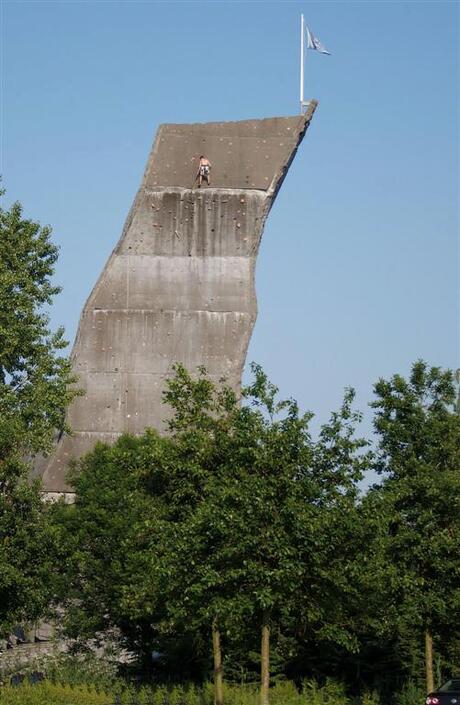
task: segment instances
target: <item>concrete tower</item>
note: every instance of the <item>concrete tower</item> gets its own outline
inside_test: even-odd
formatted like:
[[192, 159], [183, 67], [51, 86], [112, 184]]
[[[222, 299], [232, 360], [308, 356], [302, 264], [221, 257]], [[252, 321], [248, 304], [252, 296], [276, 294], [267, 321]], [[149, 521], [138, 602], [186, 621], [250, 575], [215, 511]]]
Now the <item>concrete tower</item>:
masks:
[[[254, 279], [255, 264], [265, 220], [314, 113], [316, 102], [312, 100], [306, 115], [234, 122], [181, 125], [167, 124], [159, 128], [141, 185], [131, 209], [121, 237], [83, 309], [72, 354], [73, 366], [86, 393], [73, 402], [67, 417], [74, 434], [60, 439], [53, 455], [45, 463], [43, 474], [44, 490], [49, 493], [71, 492], [65, 480], [70, 458], [85, 454], [98, 440], [111, 443], [123, 432], [139, 434], [148, 426], [163, 430], [168, 411], [162, 403], [162, 390], [174, 362], [182, 362], [190, 371], [203, 364], [214, 380], [224, 376], [235, 389], [240, 384], [246, 354], [257, 313]], [[192, 188], [199, 155], [206, 154], [212, 164], [212, 187]]]

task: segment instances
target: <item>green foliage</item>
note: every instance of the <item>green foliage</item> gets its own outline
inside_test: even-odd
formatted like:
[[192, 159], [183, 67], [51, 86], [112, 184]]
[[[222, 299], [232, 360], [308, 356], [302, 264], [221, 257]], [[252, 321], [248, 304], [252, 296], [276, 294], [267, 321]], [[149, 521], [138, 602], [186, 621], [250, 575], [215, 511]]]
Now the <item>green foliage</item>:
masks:
[[[195, 379], [180, 365], [168, 384], [165, 398], [173, 410], [168, 439], [150, 431], [140, 438], [124, 436], [111, 447], [100, 445], [76, 466], [72, 479], [76, 492], [76, 505], [53, 508], [64, 556], [70, 553], [69, 572], [64, 578], [61, 598], [66, 603], [67, 633], [82, 639], [115, 627], [126, 643], [147, 661], [152, 648], [163, 653], [157, 671], [169, 660], [170, 673], [205, 675], [209, 672], [209, 634], [212, 621], [217, 618], [226, 648], [233, 654], [257, 634], [265, 614], [272, 624], [274, 672], [282, 673], [297, 644], [307, 636], [352, 649], [357, 648], [349, 606], [358, 600], [353, 572], [349, 567], [358, 547], [351, 541], [356, 520], [357, 483], [369, 462], [365, 441], [353, 435], [361, 416], [352, 410], [353, 391], [347, 390], [342, 406], [322, 428], [317, 442], [309, 434], [310, 413], [301, 414], [294, 400], [277, 400], [277, 391], [258, 366], [253, 366], [254, 382], [242, 392], [243, 404], [225, 384], [215, 385], [201, 369]], [[244, 648], [237, 658], [237, 669], [260, 668], [250, 657], [251, 648]]]
[[59, 249], [50, 241], [51, 230], [23, 217], [21, 204], [15, 202], [8, 211], [0, 208], [0, 460], [4, 462], [7, 457], [18, 452], [31, 455], [50, 449], [54, 434], [65, 429], [65, 410], [76, 392], [68, 386], [74, 381], [69, 360], [61, 356], [60, 351], [67, 346], [62, 329], [52, 333], [49, 329], [49, 320], [43, 308], [49, 305], [61, 288], [51, 285], [51, 279]]
[[34, 670], [42, 672], [50, 680], [55, 683], [62, 682], [73, 686], [97, 684], [100, 688], [109, 690], [116, 681], [118, 670], [118, 664], [101, 656], [97, 656], [90, 652], [76, 655], [58, 652], [52, 655], [37, 659], [30, 665]]
[[[207, 683], [200, 688], [192, 686], [151, 687], [147, 686], [137, 689], [127, 684], [122, 684], [109, 690], [96, 692], [92, 687], [46, 682], [35, 685], [24, 684], [17, 688], [5, 687], [0, 690], [0, 705], [213, 705], [213, 688]], [[343, 687], [339, 684], [328, 681], [322, 688], [312, 681], [305, 686], [302, 695], [292, 682], [285, 682], [277, 685], [271, 689], [270, 693], [272, 705], [304, 705], [306, 696], [313, 705], [348, 705], [348, 701], [344, 694]], [[258, 705], [258, 692], [254, 686], [229, 686], [225, 687], [225, 704], [230, 705]]]
[[[375, 421], [378, 445], [372, 454], [365, 440], [355, 435], [361, 416], [353, 409], [354, 391], [346, 390], [342, 404], [313, 440], [309, 431], [311, 413], [302, 414], [294, 400], [282, 400], [259, 366], [253, 366], [253, 382], [238, 396], [223, 383], [214, 384], [201, 369], [195, 377], [178, 365], [164, 395], [172, 410], [167, 439], [150, 430], [138, 438], [123, 436], [111, 447], [99, 445], [75, 467], [72, 481], [77, 493], [76, 505], [54, 507], [56, 529], [70, 571], [63, 578], [61, 598], [66, 603], [67, 631], [74, 638], [102, 637], [109, 630], [138, 655], [150, 675], [173, 682], [201, 681], [211, 675], [210, 625], [217, 619], [224, 651], [224, 674], [244, 687], [235, 697], [250, 698], [260, 670], [260, 625], [265, 618], [271, 625], [272, 684], [282, 690], [285, 677], [313, 677], [323, 684], [327, 676], [340, 675], [355, 694], [367, 687], [366, 704], [389, 697], [409, 675], [418, 680], [423, 676], [422, 630], [429, 625], [439, 645], [438, 673], [442, 674], [458, 657], [458, 644], [451, 635], [452, 614], [458, 614], [459, 418], [453, 409], [456, 393], [451, 374], [417, 362], [408, 381], [398, 376], [376, 384]], [[360, 496], [357, 482], [372, 464], [381, 472], [382, 482]], [[327, 683], [318, 696], [327, 701]], [[152, 665], [150, 651], [161, 655]], [[177, 689], [172, 699], [183, 697]]]
[[368, 691], [366, 690], [363, 694], [361, 698], [361, 705], [380, 705], [380, 697], [377, 691]]
[[[65, 679], [57, 682], [48, 680], [31, 686], [27, 681], [15, 688], [5, 684], [0, 689], [0, 705], [213, 705], [213, 688], [211, 683], [206, 682], [200, 687], [191, 684], [166, 686], [145, 685], [138, 688], [120, 679], [109, 687], [98, 687], [94, 684], [70, 684]], [[340, 682], [329, 679], [321, 685], [313, 680], [304, 681], [300, 690], [290, 681], [278, 683], [270, 689], [270, 701], [272, 705], [361, 705], [380, 705], [380, 698], [376, 692], [364, 691], [360, 697], [352, 698], [346, 694], [344, 685]], [[256, 685], [237, 685], [225, 684], [224, 701], [227, 705], [259, 705], [259, 694]], [[395, 702], [399, 705], [421, 705], [426, 695], [409, 680], [400, 691], [392, 695], [390, 702]]]
[[85, 686], [75, 686], [49, 682], [42, 683], [33, 685], [26, 683], [18, 687], [5, 686], [0, 689], [0, 705], [112, 705], [114, 702], [109, 694], [101, 692], [97, 693], [95, 690]]
[[[385, 539], [382, 546], [387, 578], [380, 597], [385, 606], [385, 624], [387, 633], [395, 633], [404, 644], [410, 644], [412, 638], [418, 641], [418, 654], [423, 651], [424, 630], [428, 630], [437, 640], [438, 647], [446, 653], [451, 642], [451, 626], [460, 621], [460, 417], [455, 410], [456, 390], [452, 373], [419, 361], [413, 365], [409, 379], [396, 375], [389, 381], [380, 380], [375, 387], [375, 426], [378, 436], [377, 470], [383, 474], [383, 483], [370, 494], [384, 519]], [[408, 664], [408, 673], [415, 678], [422, 675]], [[407, 654], [414, 663], [413, 650]]]
[[49, 600], [53, 538], [47, 522], [46, 509], [41, 505], [38, 485], [28, 482], [29, 467], [26, 461], [36, 454], [50, 450], [55, 433], [64, 430], [66, 408], [75, 394], [69, 360], [61, 356], [61, 351], [66, 345], [61, 328], [54, 334], [49, 329], [47, 316], [43, 308], [51, 303], [59, 288], [52, 285], [50, 280], [57, 257], [57, 249], [50, 240], [50, 229], [23, 218], [21, 205], [15, 202], [8, 211], [0, 208], [0, 636], [5, 635], [15, 622], [35, 619], [43, 613]]
[[[182, 475], [169, 477], [172, 493], [164, 504], [172, 510], [161, 531], [165, 548], [154, 547], [161, 555], [157, 571], [164, 571], [169, 625], [186, 624], [202, 627], [217, 617], [227, 644], [246, 638], [247, 625], [256, 632], [265, 613], [273, 626], [316, 634], [317, 638], [354, 648], [355, 642], [339, 608], [338, 595], [347, 599], [356, 592], [349, 580], [343, 548], [352, 531], [358, 480], [368, 465], [369, 456], [362, 452], [367, 443], [353, 436], [361, 416], [352, 410], [353, 392], [348, 389], [342, 406], [321, 429], [319, 441], [313, 442], [308, 431], [311, 413], [301, 414], [294, 400], [277, 400], [277, 390], [258, 366], [253, 366], [254, 382], [241, 392], [245, 403], [242, 407], [229, 388], [216, 388], [203, 377], [195, 381], [179, 366], [166, 394], [169, 404], [178, 411], [171, 424], [174, 440], [195, 464], [196, 496], [188, 495], [188, 503], [184, 502], [184, 479]], [[179, 495], [181, 504], [177, 506], [174, 498]]]
[[37, 485], [28, 483], [24, 468], [18, 459], [15, 463], [11, 458], [0, 464], [0, 636], [5, 637], [17, 622], [38, 619], [44, 612], [49, 602], [51, 595], [52, 576], [54, 571], [53, 559], [54, 547], [53, 535], [47, 520], [47, 510], [42, 504]]
[[67, 572], [63, 577], [59, 593], [66, 610], [66, 625], [68, 636], [82, 641], [116, 627], [128, 646], [141, 653], [148, 652], [155, 646], [152, 642], [150, 622], [157, 617], [158, 590], [143, 594], [142, 612], [135, 609], [132, 596], [140, 575], [148, 575], [155, 580], [151, 564], [151, 555], [146, 549], [154, 538], [154, 521], [159, 509], [144, 488], [143, 479], [145, 468], [160, 465], [163, 471], [167, 470], [169, 442], [152, 430], [139, 439], [124, 435], [111, 447], [100, 444], [75, 466], [72, 480], [77, 494], [75, 505], [56, 504], [52, 511], [62, 553], [62, 560], [67, 562]]
[[395, 698], [397, 705], [419, 705], [423, 702], [426, 697], [426, 693], [425, 689], [417, 685], [412, 681], [412, 680], [408, 680], [404, 685], [401, 691], [397, 694]]
[[303, 683], [302, 689], [302, 693], [306, 698], [307, 702], [313, 705], [347, 705], [348, 701], [343, 684], [333, 681], [328, 679], [323, 686], [319, 686], [316, 681], [307, 681]]

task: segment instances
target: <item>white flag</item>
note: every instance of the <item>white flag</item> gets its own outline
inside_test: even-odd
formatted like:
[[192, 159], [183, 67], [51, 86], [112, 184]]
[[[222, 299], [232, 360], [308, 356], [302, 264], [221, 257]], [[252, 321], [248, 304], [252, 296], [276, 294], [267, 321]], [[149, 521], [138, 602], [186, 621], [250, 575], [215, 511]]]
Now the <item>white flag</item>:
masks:
[[307, 25], [306, 29], [307, 37], [307, 49], [312, 49], [324, 54], [330, 55], [330, 52], [326, 50], [326, 49], [318, 39], [312, 34]]

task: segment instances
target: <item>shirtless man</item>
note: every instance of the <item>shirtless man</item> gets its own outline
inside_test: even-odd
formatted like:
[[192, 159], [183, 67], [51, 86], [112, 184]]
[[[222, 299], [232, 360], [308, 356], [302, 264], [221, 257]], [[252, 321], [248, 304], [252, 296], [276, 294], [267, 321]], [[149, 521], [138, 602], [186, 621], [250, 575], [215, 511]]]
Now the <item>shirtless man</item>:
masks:
[[211, 164], [209, 160], [205, 155], [201, 155], [199, 159], [199, 163], [197, 176], [198, 182], [198, 188], [201, 188], [202, 182], [204, 178], [208, 186], [210, 186], [210, 174]]

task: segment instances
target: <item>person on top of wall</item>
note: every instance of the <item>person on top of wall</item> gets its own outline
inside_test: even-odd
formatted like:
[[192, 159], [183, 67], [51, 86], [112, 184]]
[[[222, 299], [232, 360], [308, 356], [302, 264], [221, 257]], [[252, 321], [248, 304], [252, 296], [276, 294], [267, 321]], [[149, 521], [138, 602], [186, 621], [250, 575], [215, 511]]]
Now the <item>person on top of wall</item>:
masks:
[[198, 188], [201, 188], [202, 183], [203, 179], [206, 180], [207, 185], [210, 186], [210, 175], [211, 163], [207, 157], [202, 154], [199, 159], [199, 163], [197, 176], [198, 182]]

